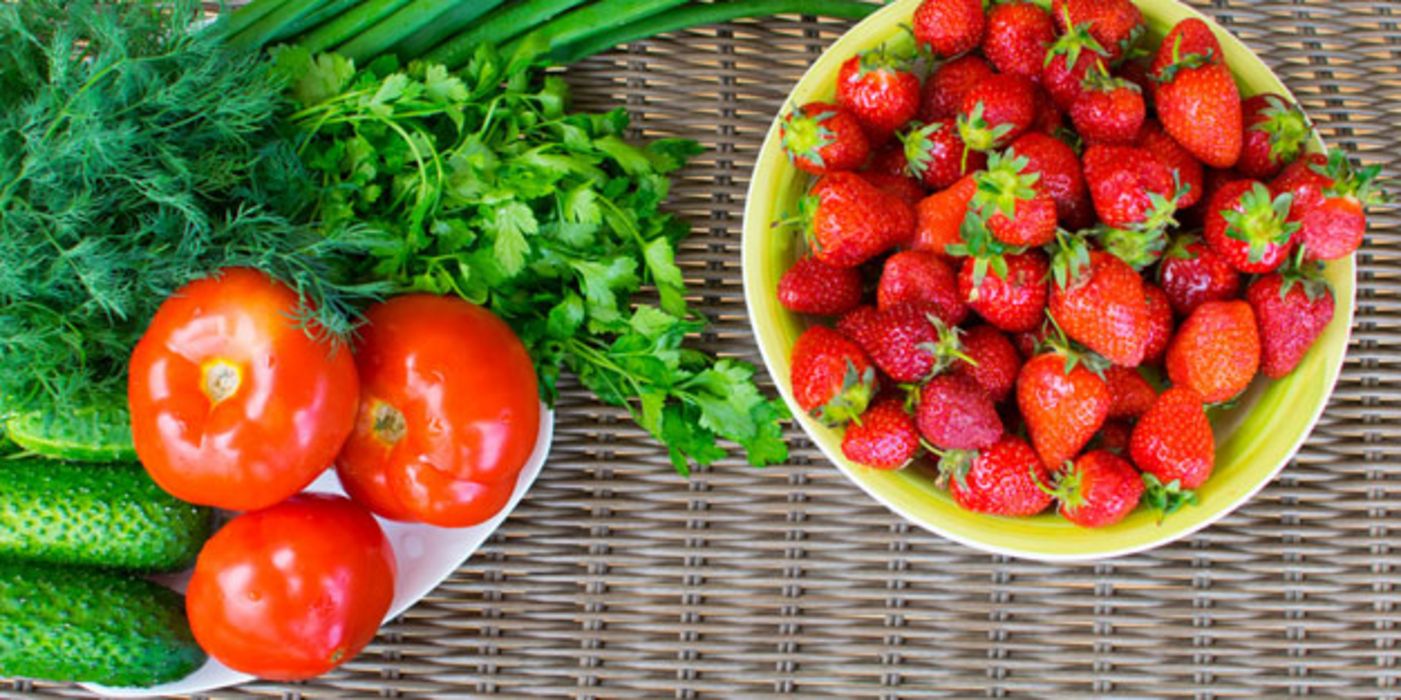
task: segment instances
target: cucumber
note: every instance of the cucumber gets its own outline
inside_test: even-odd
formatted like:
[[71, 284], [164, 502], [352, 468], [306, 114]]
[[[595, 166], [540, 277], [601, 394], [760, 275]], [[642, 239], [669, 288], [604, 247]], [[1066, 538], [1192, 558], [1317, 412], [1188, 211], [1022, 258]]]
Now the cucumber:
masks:
[[85, 565], [145, 571], [176, 571], [192, 564], [212, 528], [212, 511], [177, 500], [160, 489], [138, 465], [84, 464], [27, 459], [0, 460], [0, 560]]
[[125, 400], [113, 397], [89, 398], [62, 410], [47, 409], [33, 410], [13, 415], [4, 426], [11, 440], [27, 451], [37, 455], [54, 459], [91, 462], [134, 462], [136, 457]]
[[144, 687], [179, 680], [201, 666], [206, 658], [190, 631], [181, 595], [147, 580], [95, 570], [0, 562], [0, 677], [15, 676], [65, 682], [90, 682], [117, 687]]

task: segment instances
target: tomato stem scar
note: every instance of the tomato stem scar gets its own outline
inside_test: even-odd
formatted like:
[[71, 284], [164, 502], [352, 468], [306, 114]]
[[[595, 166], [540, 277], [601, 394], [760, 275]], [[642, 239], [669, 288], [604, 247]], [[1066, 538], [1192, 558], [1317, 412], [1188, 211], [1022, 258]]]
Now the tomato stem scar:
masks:
[[202, 368], [202, 390], [212, 403], [216, 405], [232, 397], [240, 388], [242, 381], [242, 373], [238, 367], [228, 361], [219, 359], [204, 364]]
[[385, 443], [392, 445], [403, 439], [407, 431], [407, 425], [405, 417], [397, 408], [383, 401], [376, 401], [372, 411], [372, 430], [376, 438]]

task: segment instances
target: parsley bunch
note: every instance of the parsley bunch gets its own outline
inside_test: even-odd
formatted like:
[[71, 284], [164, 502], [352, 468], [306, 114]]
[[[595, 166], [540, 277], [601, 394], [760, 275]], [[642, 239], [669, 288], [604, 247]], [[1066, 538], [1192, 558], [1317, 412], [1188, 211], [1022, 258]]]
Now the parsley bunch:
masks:
[[[717, 436], [740, 444], [752, 464], [763, 465], [787, 459], [779, 422], [786, 415], [781, 403], [766, 398], [753, 383], [754, 367], [731, 359], [718, 359], [684, 346], [684, 338], [703, 329], [706, 322], [688, 307], [682, 275], [674, 260], [676, 244], [690, 232], [688, 224], [661, 211], [670, 184], [667, 177], [700, 150], [692, 141], [660, 140], [638, 147], [622, 140], [628, 117], [622, 109], [599, 115], [569, 112], [567, 85], [558, 77], [542, 75], [483, 46], [465, 71], [452, 73], [443, 66], [416, 63], [401, 71], [392, 59], [380, 60], [359, 71], [344, 57], [284, 46], [273, 57], [290, 81], [299, 154], [322, 188], [316, 216], [333, 239], [347, 228], [367, 229], [376, 240], [371, 254], [358, 260], [359, 279], [389, 282], [397, 290], [455, 294], [491, 309], [515, 329], [535, 359], [545, 400], [553, 401], [561, 370], [570, 369], [606, 403], [626, 407], [641, 426], [668, 447], [673, 464], [682, 473], [725, 456]], [[655, 289], [657, 305], [637, 298], [645, 288]]]

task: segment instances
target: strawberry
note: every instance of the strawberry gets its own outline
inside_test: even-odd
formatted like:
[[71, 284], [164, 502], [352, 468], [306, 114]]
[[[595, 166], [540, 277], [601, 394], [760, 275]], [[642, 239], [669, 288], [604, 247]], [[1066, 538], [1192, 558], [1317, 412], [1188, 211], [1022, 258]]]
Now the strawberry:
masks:
[[1311, 135], [1311, 126], [1303, 111], [1278, 94], [1265, 93], [1248, 98], [1242, 103], [1243, 127], [1243, 143], [1241, 156], [1235, 167], [1246, 177], [1263, 180], [1275, 177], [1284, 166], [1297, 160]]
[[809, 240], [813, 243], [816, 258], [830, 265], [841, 267], [855, 267], [886, 251], [910, 241], [914, 233], [915, 217], [913, 210], [902, 200], [881, 190], [856, 173], [840, 172], [825, 176], [814, 185], [812, 194], [804, 198], [803, 206], [807, 212]]
[[1051, 286], [1049, 305], [1050, 315], [1067, 335], [1115, 364], [1134, 367], [1141, 363], [1148, 338], [1148, 314], [1142, 280], [1134, 269], [1115, 256], [1099, 251], [1090, 252], [1082, 240], [1064, 240], [1052, 264], [1052, 273], [1056, 283]]
[[1172, 223], [1176, 206], [1177, 188], [1170, 170], [1148, 151], [1132, 147], [1092, 145], [1085, 151], [1083, 159], [1084, 171], [1096, 212], [1105, 224], [1118, 228], [1161, 229]]
[[1133, 145], [1152, 154], [1160, 162], [1167, 167], [1180, 185], [1181, 194], [1177, 202], [1178, 208], [1183, 209], [1193, 206], [1203, 199], [1204, 187], [1204, 170], [1200, 162], [1163, 130], [1155, 119], [1145, 119]]
[[1065, 116], [1047, 91], [1038, 85], [1033, 88], [1033, 101], [1035, 112], [1035, 116], [1031, 125], [1025, 133], [1041, 133], [1046, 135], [1059, 137], [1065, 130]]
[[1132, 426], [1124, 420], [1111, 419], [1106, 421], [1094, 438], [1089, 444], [1087, 449], [1107, 451], [1115, 455], [1124, 456], [1128, 455]]
[[846, 427], [841, 446], [843, 454], [847, 459], [871, 468], [887, 470], [900, 469], [913, 460], [919, 449], [919, 435], [914, 418], [905, 410], [902, 399], [891, 397], [884, 397], [876, 400], [861, 416]]
[[1150, 75], [1156, 78], [1176, 64], [1187, 58], [1195, 56], [1204, 64], [1218, 65], [1224, 63], [1224, 53], [1216, 36], [1205, 22], [1196, 18], [1190, 18], [1179, 22], [1173, 27], [1153, 55], [1149, 68]]
[[912, 248], [945, 256], [948, 246], [961, 244], [961, 234], [971, 201], [978, 187], [973, 176], [969, 175], [961, 179], [951, 187], [924, 198], [917, 207], [917, 223]]
[[916, 418], [920, 434], [935, 447], [951, 450], [970, 450], [990, 446], [1003, 435], [1003, 426], [992, 400], [978, 383], [964, 376], [948, 374], [934, 377], [920, 389]]
[[1013, 342], [1023, 358], [1030, 358], [1036, 356], [1044, 346], [1051, 330], [1048, 323], [1043, 323], [1032, 330], [1015, 333], [1012, 336]]
[[1299, 363], [1334, 317], [1335, 300], [1332, 291], [1310, 268], [1307, 272], [1290, 269], [1285, 274], [1273, 273], [1258, 278], [1247, 288], [1245, 297], [1255, 314], [1259, 329], [1261, 352], [1261, 372], [1270, 378], [1278, 379], [1288, 375]]
[[1160, 260], [1167, 244], [1166, 234], [1164, 230], [1158, 229], [1141, 230], [1123, 229], [1102, 226], [1094, 228], [1091, 232], [1104, 251], [1113, 255], [1133, 267], [1136, 271], [1140, 271]]
[[1084, 92], [1084, 82], [1087, 75], [1107, 71], [1108, 64], [1105, 58], [1108, 53], [1089, 32], [1087, 25], [1076, 25], [1058, 38], [1049, 48], [1041, 68], [1041, 83], [1061, 110], [1069, 110]]
[[908, 176], [908, 165], [903, 144], [896, 142], [889, 142], [874, 150], [866, 167], [862, 172], [866, 175], [877, 174]]
[[[900, 304], [877, 312], [873, 319], [858, 318], [845, 326], [880, 370], [897, 383], [911, 383], [923, 381], [936, 372], [938, 359], [934, 352], [941, 340], [935, 323], [938, 319], [916, 304]], [[858, 327], [856, 323], [869, 323]]]
[[1156, 398], [1157, 393], [1144, 377], [1135, 369], [1118, 366], [1111, 366], [1105, 370], [1104, 376], [1111, 398], [1110, 408], [1108, 414], [1109, 418], [1136, 418], [1148, 410]]
[[988, 12], [986, 30], [982, 48], [989, 61], [1000, 73], [1021, 75], [1034, 81], [1040, 80], [1042, 66], [1045, 61], [1047, 49], [1056, 39], [1055, 26], [1048, 12], [1032, 3], [1021, 0], [1012, 0], [994, 5]]
[[874, 331], [879, 314], [875, 306], [863, 305], [855, 308], [840, 317], [836, 324], [836, 329], [839, 334], [855, 343], [863, 349], [874, 343]]
[[[1331, 260], [1349, 256], [1363, 244], [1366, 228], [1365, 207], [1385, 201], [1385, 197], [1375, 187], [1381, 166], [1372, 166], [1359, 170], [1354, 169], [1343, 152], [1336, 149], [1330, 152], [1325, 165], [1319, 166], [1311, 158], [1309, 168], [1321, 171], [1322, 180], [1305, 179], [1296, 174], [1278, 178], [1287, 186], [1292, 180], [1304, 191], [1299, 195], [1307, 200], [1301, 205], [1293, 204], [1290, 210], [1290, 221], [1298, 221], [1300, 228], [1298, 238], [1302, 242], [1309, 260]], [[1327, 182], [1315, 195], [1311, 186]], [[1278, 184], [1271, 189], [1280, 189]]]
[[877, 288], [878, 309], [884, 311], [903, 304], [914, 304], [922, 311], [932, 314], [951, 327], [962, 323], [969, 310], [958, 292], [956, 271], [936, 254], [924, 251], [903, 251], [886, 258]]
[[1211, 200], [1226, 184], [1246, 179], [1233, 169], [1223, 169], [1204, 167], [1203, 172], [1202, 195], [1196, 204], [1189, 210], [1182, 212], [1181, 222], [1188, 228], [1203, 226], [1207, 217]]
[[1090, 72], [1084, 80], [1082, 93], [1069, 110], [1075, 128], [1086, 142], [1113, 145], [1130, 145], [1135, 141], [1146, 117], [1146, 105], [1137, 84], [1110, 76], [1102, 67], [1098, 72]]
[[791, 161], [801, 170], [815, 175], [854, 170], [864, 164], [870, 154], [870, 143], [860, 123], [851, 113], [829, 104], [813, 102], [787, 114], [780, 125], [781, 142]]
[[1334, 185], [1334, 179], [1328, 175], [1329, 156], [1310, 152], [1286, 167], [1270, 184], [1271, 193], [1276, 196], [1286, 193], [1291, 194], [1291, 207], [1289, 217], [1291, 221], [1301, 221], [1306, 214], [1321, 205], [1326, 198], [1325, 192]]
[[1040, 174], [1034, 186], [1051, 197], [1055, 201], [1058, 220], [1061, 226], [1071, 230], [1077, 230], [1090, 226], [1093, 216], [1093, 209], [1083, 176], [1079, 158], [1071, 147], [1059, 139], [1039, 133], [1027, 133], [1020, 137], [1009, 147], [1010, 155], [1028, 160], [1025, 172]]
[[965, 242], [947, 248], [951, 254], [966, 256], [959, 273], [960, 296], [966, 300], [971, 308], [991, 324], [1007, 332], [1029, 331], [1042, 323], [1046, 307], [1048, 264], [1045, 254], [1037, 249], [1018, 254], [1009, 253], [980, 226], [975, 225], [965, 228]]
[[862, 172], [862, 177], [882, 191], [894, 196], [903, 201], [912, 208], [917, 206], [925, 198], [925, 190], [919, 181], [905, 175], [893, 175], [881, 172]]
[[1190, 38], [1195, 31], [1191, 27], [1206, 27], [1201, 20], [1193, 18], [1182, 22], [1170, 32], [1155, 57], [1155, 102], [1160, 120], [1166, 131], [1201, 162], [1217, 168], [1232, 168], [1240, 158], [1243, 142], [1243, 118], [1240, 94], [1228, 67], [1221, 61], [1219, 45], [1207, 48], [1205, 53], [1193, 51], [1197, 42]]
[[1067, 32], [1078, 26], [1084, 25], [1089, 33], [1107, 52], [1108, 61], [1116, 61], [1130, 52], [1135, 46], [1146, 30], [1143, 15], [1131, 0], [1053, 0], [1051, 14], [1061, 32]]
[[1124, 62], [1117, 68], [1117, 76], [1138, 86], [1141, 94], [1150, 110], [1154, 107], [1153, 94], [1157, 83], [1152, 79], [1151, 66], [1151, 58], [1138, 57]]
[[862, 52], [844, 62], [839, 70], [836, 89], [838, 105], [855, 116], [874, 142], [882, 142], [916, 115], [920, 104], [921, 82], [905, 61], [882, 48]]
[[1254, 180], [1240, 180], [1227, 184], [1217, 191], [1208, 205], [1204, 234], [1207, 244], [1231, 266], [1244, 273], [1255, 274], [1271, 272], [1284, 264], [1292, 250], [1294, 234], [1301, 225], [1287, 220], [1292, 197], [1286, 193], [1273, 198], [1264, 184]]
[[1148, 310], [1148, 339], [1145, 345], [1143, 362], [1156, 364], [1163, 358], [1174, 331], [1174, 318], [1172, 306], [1165, 292], [1160, 288], [1145, 281], [1144, 285], [1145, 297], [1145, 304]]
[[1047, 472], [1034, 451], [1024, 440], [1008, 435], [984, 449], [973, 452], [950, 452], [940, 463], [941, 479], [947, 479], [950, 495], [959, 506], [969, 511], [1009, 517], [1024, 517], [1039, 514], [1051, 504], [1052, 498], [1039, 488], [1038, 482], [1047, 479]]
[[900, 136], [908, 166], [908, 173], [921, 180], [926, 187], [933, 189], [943, 189], [951, 186], [966, 174], [986, 167], [987, 157], [982, 152], [969, 152], [960, 136], [955, 120], [943, 119], [924, 125], [918, 125]]
[[779, 282], [777, 295], [782, 306], [790, 311], [807, 314], [834, 316], [843, 314], [860, 304], [862, 293], [862, 277], [856, 269], [830, 266], [812, 257], [803, 257], [784, 273]]
[[925, 122], [957, 117], [965, 95], [970, 88], [995, 74], [992, 68], [981, 56], [967, 55], [940, 65], [926, 80], [923, 87], [918, 118]]
[[1181, 488], [1195, 489], [1207, 480], [1214, 468], [1215, 444], [1212, 429], [1203, 406], [1203, 397], [1189, 388], [1175, 386], [1159, 395], [1147, 412], [1139, 418], [1130, 438], [1130, 454], [1135, 464], [1162, 484], [1178, 483]]
[[1004, 74], [994, 74], [973, 85], [965, 94], [957, 120], [960, 135], [969, 149], [977, 151], [986, 151], [1006, 146], [1031, 127], [1037, 116], [1033, 82], [1023, 76]]
[[806, 411], [830, 425], [842, 424], [861, 414], [866, 408], [875, 391], [875, 372], [866, 354], [858, 345], [832, 329], [822, 326], [813, 326], [800, 335], [793, 348], [790, 378], [794, 399], [802, 410]]
[[1112, 399], [1105, 381], [1085, 365], [1085, 361], [1095, 361], [1092, 357], [1081, 357], [1065, 349], [1047, 351], [1033, 358], [1022, 367], [1016, 386], [1017, 403], [1026, 422], [1032, 442], [1043, 464], [1055, 469], [1079, 453], [1106, 420]]
[[1240, 273], [1202, 241], [1194, 236], [1179, 236], [1171, 244], [1165, 254], [1158, 272], [1160, 284], [1176, 314], [1183, 317], [1187, 316], [1204, 302], [1228, 300], [1237, 297], [1241, 286]]
[[1259, 369], [1261, 353], [1260, 339], [1254, 312], [1244, 300], [1204, 302], [1180, 326], [1168, 349], [1166, 365], [1172, 385], [1190, 388], [1200, 394], [1204, 402], [1213, 404], [1229, 401], [1245, 390]]
[[951, 373], [966, 376], [978, 383], [996, 403], [1000, 403], [1008, 397], [1013, 388], [1022, 363], [1021, 356], [1011, 342], [1002, 332], [991, 326], [978, 326], [968, 330], [961, 339], [963, 357], [952, 364]]
[[915, 11], [913, 18], [913, 34], [918, 42], [928, 47], [936, 57], [947, 58], [968, 52], [979, 46], [982, 41], [986, 25], [986, 20], [982, 0], [924, 0]]
[[1055, 200], [1035, 186], [1041, 175], [1029, 170], [1029, 160], [1012, 152], [1005, 154], [994, 152], [988, 159], [987, 170], [974, 174], [977, 187], [970, 206], [982, 218], [987, 229], [997, 240], [1011, 246], [1039, 247], [1054, 240], [1057, 227], [1057, 213]]
[[1062, 473], [1058, 475], [1054, 488], [1045, 489], [1060, 502], [1059, 512], [1067, 520], [1080, 527], [1091, 528], [1105, 527], [1120, 522], [1139, 505], [1145, 487], [1139, 473], [1126, 461], [1108, 451], [1100, 450], [1086, 453], [1078, 458]]

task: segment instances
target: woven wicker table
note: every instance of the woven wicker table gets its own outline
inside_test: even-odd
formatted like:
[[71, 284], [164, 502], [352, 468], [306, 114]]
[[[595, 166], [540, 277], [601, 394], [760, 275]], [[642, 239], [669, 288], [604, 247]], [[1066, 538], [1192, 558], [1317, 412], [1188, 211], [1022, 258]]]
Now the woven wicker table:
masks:
[[[447, 583], [383, 631], [374, 645], [341, 671], [306, 685], [253, 684], [218, 696], [355, 697], [563, 696], [576, 698], [1055, 696], [1332, 696], [1401, 698], [1401, 424], [1401, 326], [1401, 211], [1393, 204], [1377, 211], [1361, 258], [1358, 312], [1347, 367], [1325, 416], [1296, 460], [1267, 490], [1226, 520], [1177, 545], [1097, 565], [1053, 566], [983, 555], [908, 525], [856, 490], [793, 428], [791, 465], [760, 470], [728, 461], [683, 479], [623, 413], [600, 406], [576, 384], [564, 390], [553, 457], [530, 495], [495, 537]], [[716, 322], [708, 346], [758, 362], [743, 309], [738, 240], [748, 172], [770, 121], [801, 71], [847, 24], [773, 19], [687, 33], [589, 61], [568, 72], [585, 108], [629, 107], [641, 135], [696, 138], [711, 148], [679, 181], [671, 206], [695, 223], [682, 259], [701, 306]], [[1259, 52], [1293, 89], [1328, 139], [1401, 179], [1401, 3], [1396, 0], [1195, 1]], [[82, 696], [74, 687], [0, 683], [0, 695]]]

